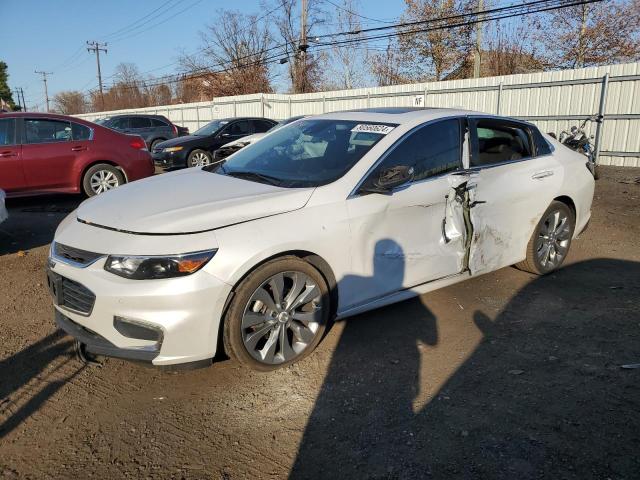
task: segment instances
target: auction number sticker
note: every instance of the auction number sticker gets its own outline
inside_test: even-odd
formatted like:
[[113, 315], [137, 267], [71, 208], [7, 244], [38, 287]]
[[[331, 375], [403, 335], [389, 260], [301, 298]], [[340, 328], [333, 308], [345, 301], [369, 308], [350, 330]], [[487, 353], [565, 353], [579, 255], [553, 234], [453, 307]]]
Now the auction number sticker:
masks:
[[385, 135], [391, 132], [395, 127], [390, 126], [381, 124], [358, 124], [350, 131], [355, 132], [362, 132], [375, 133]]

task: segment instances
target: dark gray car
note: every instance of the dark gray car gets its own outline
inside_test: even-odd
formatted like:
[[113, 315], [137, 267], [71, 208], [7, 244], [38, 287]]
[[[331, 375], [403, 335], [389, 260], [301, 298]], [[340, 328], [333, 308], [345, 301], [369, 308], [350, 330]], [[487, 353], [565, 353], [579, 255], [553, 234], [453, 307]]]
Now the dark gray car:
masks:
[[182, 127], [178, 127], [165, 117], [160, 115], [125, 114], [123, 115], [115, 115], [97, 120], [96, 123], [109, 128], [123, 132], [141, 136], [145, 141], [150, 152], [160, 142], [189, 134], [189, 129]]

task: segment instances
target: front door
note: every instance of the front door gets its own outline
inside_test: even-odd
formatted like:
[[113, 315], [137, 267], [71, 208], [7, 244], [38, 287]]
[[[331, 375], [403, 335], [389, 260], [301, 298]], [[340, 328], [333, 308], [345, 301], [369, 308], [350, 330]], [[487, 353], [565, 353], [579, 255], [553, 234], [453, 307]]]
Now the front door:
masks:
[[467, 238], [464, 221], [463, 195], [456, 195], [464, 190], [467, 178], [462, 169], [462, 121], [458, 119], [446, 119], [426, 124], [415, 129], [393, 146], [382, 160], [365, 179], [377, 178], [382, 170], [402, 165], [414, 167], [414, 181], [387, 194], [357, 193], [347, 200], [351, 229], [352, 274], [344, 279], [340, 288], [346, 307], [352, 307], [398, 291], [461, 272], [465, 267], [465, 257]]
[[525, 258], [527, 244], [540, 218], [553, 199], [562, 181], [562, 165], [548, 152], [537, 152], [530, 127], [526, 124], [509, 120], [472, 118], [470, 122], [471, 145], [469, 189], [470, 203], [470, 218], [473, 230], [469, 267], [472, 275], [490, 271], [519, 262]]
[[26, 188], [26, 182], [22, 163], [20, 143], [16, 128], [16, 119], [12, 118], [0, 119], [0, 188], [9, 193], [18, 192]]

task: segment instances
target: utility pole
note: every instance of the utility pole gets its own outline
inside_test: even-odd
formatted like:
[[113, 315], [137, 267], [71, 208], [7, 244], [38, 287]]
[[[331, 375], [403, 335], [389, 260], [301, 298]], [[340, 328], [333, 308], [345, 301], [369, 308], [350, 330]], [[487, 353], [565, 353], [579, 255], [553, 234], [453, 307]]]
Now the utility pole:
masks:
[[46, 104], [46, 109], [48, 113], [50, 111], [49, 102], [48, 92], [47, 81], [47, 75], [52, 75], [53, 73], [54, 72], [36, 71], [34, 73], [42, 75], [42, 79], [44, 83], [44, 87]]
[[107, 48], [106, 50], [107, 43], [100, 44], [100, 43], [95, 41], [91, 42], [87, 41], [87, 51], [95, 53], [97, 62], [97, 69], [100, 95], [101, 99], [102, 108], [104, 111], [104, 103], [103, 88], [101, 74], [100, 60], [99, 56], [101, 51], [107, 54]]
[[22, 100], [22, 105], [24, 109], [24, 111], [27, 111], [27, 108], [24, 96], [24, 92], [22, 86], [20, 89]]
[[301, 0], [301, 24], [300, 43], [299, 45], [301, 65], [299, 67], [299, 87], [301, 91], [300, 93], [305, 93], [307, 90], [307, 54], [306, 52], [308, 48], [307, 39], [307, 0]]
[[20, 108], [21, 111], [24, 111], [23, 107], [21, 103], [20, 94], [20, 92], [18, 88], [15, 88], [14, 91], [16, 95], [17, 99], [17, 103]]
[[[479, 78], [481, 74], [481, 64], [482, 42], [482, 22], [477, 21], [476, 26], [476, 47], [474, 55], [474, 78]], [[477, 7], [477, 20], [480, 20], [480, 12], [483, 12], [484, 4], [483, 0], [478, 0]]]

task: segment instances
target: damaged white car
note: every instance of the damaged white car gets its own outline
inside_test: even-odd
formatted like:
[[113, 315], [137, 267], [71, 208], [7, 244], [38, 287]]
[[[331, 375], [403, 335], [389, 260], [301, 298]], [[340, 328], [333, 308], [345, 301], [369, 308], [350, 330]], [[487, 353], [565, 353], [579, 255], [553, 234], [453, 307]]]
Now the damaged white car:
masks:
[[395, 108], [334, 113], [301, 120], [274, 132], [230, 157], [223, 165], [184, 170], [135, 182], [86, 201], [58, 227], [49, 260], [48, 281], [54, 299], [57, 325], [77, 339], [84, 352], [151, 362], [155, 365], [209, 362], [220, 351], [257, 370], [270, 370], [290, 364], [309, 354], [319, 343], [330, 319], [347, 317], [511, 265], [542, 275], [560, 267], [574, 237], [588, 225], [595, 182], [583, 156], [542, 135], [534, 125], [516, 120], [460, 110]]

